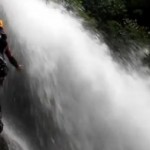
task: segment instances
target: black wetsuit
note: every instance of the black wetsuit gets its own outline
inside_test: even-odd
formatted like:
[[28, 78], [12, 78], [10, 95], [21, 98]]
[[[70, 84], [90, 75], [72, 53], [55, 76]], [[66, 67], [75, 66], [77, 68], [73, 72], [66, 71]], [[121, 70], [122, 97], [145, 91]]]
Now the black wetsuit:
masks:
[[7, 41], [7, 36], [2, 28], [0, 28], [0, 78], [5, 78], [5, 77], [7, 74], [8, 70], [5, 59], [4, 55], [6, 55], [10, 63], [16, 68], [18, 68], [18, 64], [16, 60], [13, 56], [9, 48]]

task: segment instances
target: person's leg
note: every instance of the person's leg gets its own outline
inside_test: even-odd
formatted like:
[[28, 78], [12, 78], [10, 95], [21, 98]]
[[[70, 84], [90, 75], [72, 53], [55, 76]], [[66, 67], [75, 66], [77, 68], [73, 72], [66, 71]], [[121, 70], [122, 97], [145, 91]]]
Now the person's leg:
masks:
[[[3, 130], [3, 126], [2, 117], [2, 113], [1, 104], [1, 100], [0, 102], [0, 134]], [[0, 77], [0, 91], [2, 92], [3, 83], [5, 78], [4, 77]]]
[[4, 77], [0, 77], [0, 87], [2, 87], [4, 82], [5, 77], [4, 79]]
[[1, 104], [0, 107], [0, 134], [3, 130], [3, 124], [2, 119], [2, 115]]
[[[3, 130], [3, 126], [2, 117], [0, 120], [0, 134]], [[0, 113], [2, 113], [1, 111]]]

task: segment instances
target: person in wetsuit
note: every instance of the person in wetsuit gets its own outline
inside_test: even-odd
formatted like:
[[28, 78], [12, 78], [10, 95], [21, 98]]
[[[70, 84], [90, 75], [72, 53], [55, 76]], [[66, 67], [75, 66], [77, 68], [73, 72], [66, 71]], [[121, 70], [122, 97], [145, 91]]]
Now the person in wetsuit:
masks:
[[[5, 78], [6, 77], [8, 73], [8, 69], [5, 59], [5, 55], [6, 55], [9, 61], [18, 71], [22, 70], [22, 65], [19, 65], [17, 61], [13, 55], [12, 54], [8, 45], [7, 40], [7, 36], [3, 28], [3, 22], [4, 21], [0, 20], [0, 86], [2, 86]], [[1, 105], [0, 108], [0, 133], [2, 132], [3, 128], [3, 124], [1, 120]]]
[[21, 70], [22, 70], [22, 65], [19, 65], [17, 61], [13, 55], [12, 54], [8, 45], [7, 40], [7, 36], [5, 32], [4, 31], [3, 26], [3, 22], [4, 21], [0, 20], [0, 85], [3, 85], [3, 82], [5, 78], [6, 77], [8, 72], [8, 68], [5, 60], [5, 55], [6, 55], [9, 61], [18, 71]]

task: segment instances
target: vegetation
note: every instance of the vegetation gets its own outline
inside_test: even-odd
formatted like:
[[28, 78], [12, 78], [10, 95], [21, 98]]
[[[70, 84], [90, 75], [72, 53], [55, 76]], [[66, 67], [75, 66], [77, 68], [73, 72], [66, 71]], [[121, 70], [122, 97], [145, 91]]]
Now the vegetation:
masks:
[[[135, 42], [139, 44], [139, 46], [145, 46], [149, 47], [150, 39], [150, 22], [147, 16], [149, 16], [146, 14], [149, 14], [150, 10], [150, 1], [146, 0], [65, 0], [68, 8], [72, 10], [76, 9], [80, 16], [84, 17], [87, 21], [89, 25], [97, 29], [97, 30], [102, 32], [104, 36], [104, 38], [107, 43], [115, 52], [119, 53], [119, 55], [126, 52], [127, 53], [131, 51], [128, 48], [129, 46], [134, 44]], [[148, 54], [147, 57], [150, 57]]]
[[149, 20], [147, 17], [147, 13], [150, 7], [150, 2], [148, 2], [148, 0], [141, 1], [143, 0], [65, 0], [69, 5], [70, 3], [70, 8], [76, 8], [80, 14], [90, 21], [94, 22], [94, 26], [99, 30], [103, 30], [110, 34], [110, 33], [114, 36], [120, 34], [120, 37], [126, 36], [131, 39], [140, 41], [145, 43], [149, 43], [149, 29], [150, 25]]

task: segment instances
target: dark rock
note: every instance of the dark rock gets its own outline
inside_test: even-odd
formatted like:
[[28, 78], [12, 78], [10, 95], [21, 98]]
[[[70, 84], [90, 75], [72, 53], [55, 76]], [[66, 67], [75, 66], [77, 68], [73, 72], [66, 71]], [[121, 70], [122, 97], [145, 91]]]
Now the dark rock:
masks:
[[7, 143], [5, 139], [1, 134], [0, 136], [0, 150], [9, 150]]

